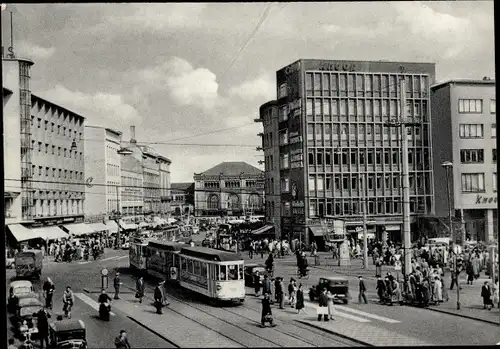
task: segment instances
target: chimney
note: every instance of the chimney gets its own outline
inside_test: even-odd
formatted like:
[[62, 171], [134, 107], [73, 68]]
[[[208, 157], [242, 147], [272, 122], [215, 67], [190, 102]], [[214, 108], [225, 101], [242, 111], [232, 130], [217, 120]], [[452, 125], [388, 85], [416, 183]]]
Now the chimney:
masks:
[[135, 126], [130, 126], [130, 132], [131, 136], [130, 143], [134, 144], [136, 143], [135, 134]]

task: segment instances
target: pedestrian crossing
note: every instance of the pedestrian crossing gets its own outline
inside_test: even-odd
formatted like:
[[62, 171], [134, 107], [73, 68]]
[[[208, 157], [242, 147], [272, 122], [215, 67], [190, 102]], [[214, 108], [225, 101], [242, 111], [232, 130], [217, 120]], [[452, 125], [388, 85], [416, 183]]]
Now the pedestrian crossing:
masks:
[[82, 265], [87, 264], [93, 262], [97, 262], [114, 261], [121, 260], [129, 257], [127, 256], [112, 256], [114, 257], [109, 257], [104, 259], [100, 259], [91, 261], [83, 261], [77, 262], [77, 264]]
[[[400, 321], [382, 316], [370, 313], [363, 311], [350, 307], [335, 304], [334, 307], [335, 310], [334, 317], [339, 317], [350, 320], [362, 323], [368, 323], [373, 321], [371, 320], [375, 320], [392, 324], [400, 323]], [[318, 305], [305, 300], [305, 307], [314, 311], [315, 315]]]

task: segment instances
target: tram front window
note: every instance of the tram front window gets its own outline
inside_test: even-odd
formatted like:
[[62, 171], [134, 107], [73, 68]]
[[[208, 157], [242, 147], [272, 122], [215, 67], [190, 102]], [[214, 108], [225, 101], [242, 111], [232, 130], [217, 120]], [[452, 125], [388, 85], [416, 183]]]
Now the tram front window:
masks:
[[226, 281], [226, 266], [224, 265], [220, 265], [219, 267], [219, 271], [218, 280], [221, 281]]
[[236, 265], [229, 265], [228, 268], [228, 280], [238, 280], [238, 266]]

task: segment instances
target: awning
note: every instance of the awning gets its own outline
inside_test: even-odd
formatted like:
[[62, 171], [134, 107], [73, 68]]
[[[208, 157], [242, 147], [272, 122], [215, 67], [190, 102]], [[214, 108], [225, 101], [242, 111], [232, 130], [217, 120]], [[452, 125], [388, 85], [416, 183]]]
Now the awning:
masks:
[[86, 224], [82, 223], [77, 223], [75, 224], [71, 224], [63, 225], [63, 226], [69, 233], [77, 236], [82, 235], [92, 234], [96, 232], [90, 227]]
[[112, 220], [110, 220], [105, 223], [105, 224], [108, 228], [111, 233], [115, 233], [117, 232], [119, 228], [116, 222]]
[[119, 220], [119, 225], [122, 229], [127, 230], [134, 230], [138, 228], [137, 224], [133, 223], [126, 223], [125, 221], [121, 220]]
[[149, 225], [151, 224], [144, 222], [140, 222], [138, 226], [140, 227], [138, 228], [143, 228], [151, 226]]
[[10, 231], [16, 240], [19, 242], [40, 238], [41, 236], [36, 234], [34, 231], [25, 227], [20, 224], [9, 224], [8, 227]]
[[310, 230], [312, 234], [316, 237], [320, 237], [324, 236], [327, 231], [327, 229], [322, 227], [309, 227]]
[[34, 228], [33, 231], [43, 239], [46, 241], [52, 240], [56, 240], [62, 238], [68, 238], [68, 234], [58, 227], [56, 226], [50, 226], [46, 227]]
[[99, 223], [91, 223], [87, 224], [88, 226], [96, 232], [101, 232], [108, 231], [111, 229], [103, 223], [97, 222]]
[[253, 231], [252, 234], [255, 235], [261, 235], [266, 233], [267, 232], [271, 233], [269, 231], [275, 227], [272, 225], [266, 225], [258, 229]]

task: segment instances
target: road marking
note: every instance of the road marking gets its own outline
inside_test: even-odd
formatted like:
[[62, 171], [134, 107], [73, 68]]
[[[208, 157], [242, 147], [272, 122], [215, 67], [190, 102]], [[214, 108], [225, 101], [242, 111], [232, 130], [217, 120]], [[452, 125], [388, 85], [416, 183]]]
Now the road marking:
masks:
[[118, 257], [116, 256], [112, 256], [114, 257], [110, 257], [100, 260], [101, 262], [113, 259], [116, 259]]
[[[366, 319], [349, 314], [339, 312], [337, 306], [334, 306], [335, 311], [334, 312], [334, 317], [340, 317], [359, 322], [363, 323], [367, 323], [372, 321], [367, 319]], [[310, 302], [305, 302], [306, 307], [316, 310], [318, 306], [316, 304], [308, 303]]]
[[90, 263], [90, 261], [84, 261], [82, 262], [78, 262], [79, 265]]
[[377, 315], [361, 311], [356, 309], [338, 305], [335, 305], [335, 309], [342, 310], [348, 312], [349, 312], [362, 316], [389, 323], [400, 323], [400, 321], [392, 319]]
[[[99, 310], [99, 303], [98, 303], [86, 295], [82, 293], [75, 293], [75, 296], [94, 309], [98, 312]], [[112, 312], [110, 312], [111, 317], [116, 315]]]
[[119, 256], [121, 257], [116, 257], [116, 260], [120, 260], [126, 258], [128, 258], [128, 256]]

